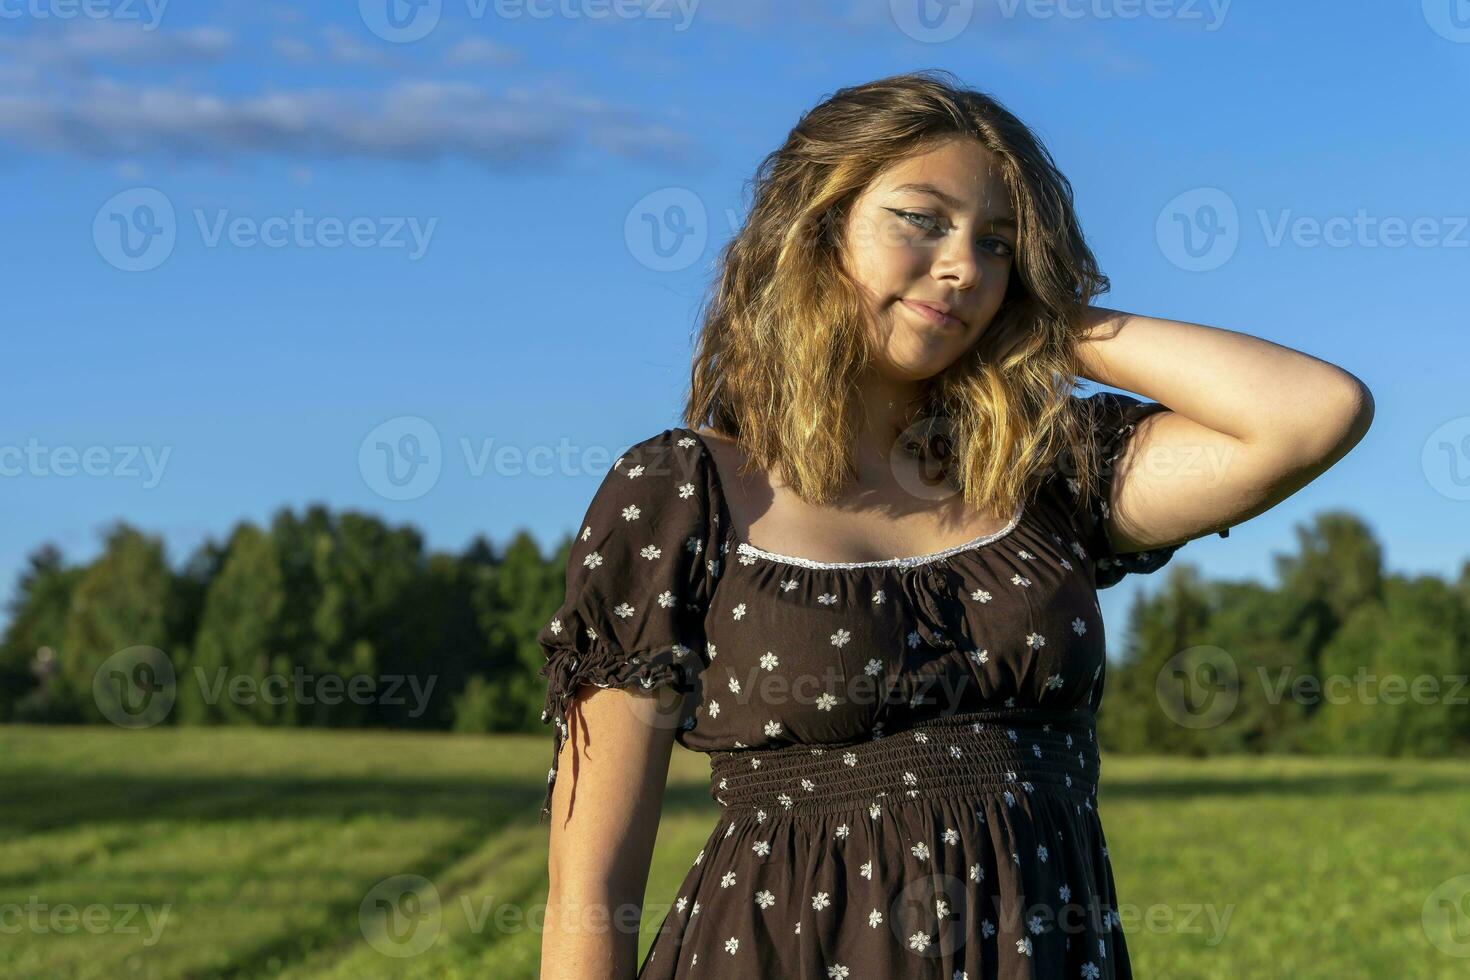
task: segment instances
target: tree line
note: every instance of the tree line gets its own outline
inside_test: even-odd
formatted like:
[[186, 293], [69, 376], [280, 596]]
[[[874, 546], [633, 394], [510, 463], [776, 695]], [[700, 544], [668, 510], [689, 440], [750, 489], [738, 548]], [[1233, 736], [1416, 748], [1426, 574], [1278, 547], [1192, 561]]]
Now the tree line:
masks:
[[[524, 531], [500, 549], [480, 537], [459, 553], [427, 552], [420, 532], [353, 511], [334, 513], [317, 504], [299, 514], [282, 508], [265, 529], [242, 521], [222, 544], [208, 539], [177, 570], [169, 565], [161, 540], [120, 521], [105, 532], [100, 556], [85, 565], [68, 564], [53, 545], [31, 553], [10, 603], [11, 619], [0, 639], [0, 722], [118, 724], [100, 694], [112, 676], [144, 688], [168, 671], [175, 681], [161, 724], [370, 727], [478, 732], [547, 731], [540, 719], [545, 690], [537, 632], [561, 603], [570, 535], [549, 555]], [[1292, 552], [1275, 555], [1276, 584], [1208, 580], [1179, 557], [1109, 630], [1110, 659], [1099, 723], [1102, 746], [1113, 751], [1194, 754], [1280, 751], [1434, 756], [1464, 753], [1470, 745], [1470, 561], [1455, 582], [1389, 573], [1370, 530], [1351, 514], [1330, 512], [1297, 529]]]

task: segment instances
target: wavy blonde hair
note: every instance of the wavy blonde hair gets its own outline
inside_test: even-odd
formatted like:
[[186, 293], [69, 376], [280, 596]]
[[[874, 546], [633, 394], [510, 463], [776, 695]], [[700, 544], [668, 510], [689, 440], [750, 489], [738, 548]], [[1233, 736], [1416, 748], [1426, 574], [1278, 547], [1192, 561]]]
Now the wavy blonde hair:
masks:
[[843, 88], [804, 114], [781, 146], [766, 156], [756, 171], [752, 205], [742, 227], [721, 251], [718, 273], [703, 312], [683, 419], [688, 427], [706, 426], [738, 442], [746, 458], [741, 474], [753, 468], [781, 473], [788, 486], [810, 505], [831, 504], [854, 474], [852, 446], [858, 415], [854, 387], [876, 352], [866, 327], [871, 318], [860, 291], [843, 266], [845, 217], [866, 186], [887, 167], [955, 137], [975, 138], [993, 155], [1011, 195], [1018, 226], [1018, 246], [1003, 303], [973, 349], [928, 382], [915, 413], [923, 455], [942, 460], [946, 478], [975, 510], [1012, 514], [1046, 471], [1060, 465], [1090, 494], [1093, 428], [1075, 409], [1081, 310], [1109, 287], [1080, 231], [1069, 183], [1037, 136], [993, 97], [951, 82], [951, 73], [933, 68]]

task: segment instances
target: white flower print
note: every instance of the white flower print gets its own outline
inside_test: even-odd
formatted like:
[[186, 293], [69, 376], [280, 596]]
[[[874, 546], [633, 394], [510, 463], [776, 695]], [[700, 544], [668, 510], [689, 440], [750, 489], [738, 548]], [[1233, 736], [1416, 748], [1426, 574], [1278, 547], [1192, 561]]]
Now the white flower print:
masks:
[[759, 660], [760, 666], [768, 671], [772, 671], [779, 663], [779, 659], [774, 653], [767, 651]]
[[1043, 923], [1041, 917], [1037, 915], [1033, 915], [1028, 922], [1028, 927], [1033, 934], [1041, 934], [1044, 930]]
[[990, 592], [982, 589], [978, 589], [970, 593], [970, 597], [975, 600], [982, 603], [986, 603], [990, 601], [992, 597]]
[[927, 743], [929, 739], [928, 733], [923, 731], [916, 731], [914, 734], [915, 741], [921, 743]]
[[1046, 680], [1045, 685], [1047, 689], [1052, 690], [1061, 688], [1064, 684], [1064, 680], [1060, 674], [1050, 674]]
[[843, 759], [844, 764], [850, 767], [856, 766], [857, 762], [857, 755], [853, 752], [849, 751], [844, 753]]
[[1063, 569], [1071, 572], [1073, 565], [1065, 558], [1060, 558], [1059, 562]]
[[797, 921], [794, 931], [795, 934], [800, 934], [801, 928], [801, 923]]
[[[666, 590], [657, 597], [657, 602], [661, 608], [673, 608], [677, 602], [671, 590]], [[688, 648], [681, 645], [676, 645], [676, 650], [681, 650], [686, 653]]]
[[775, 904], [775, 899], [773, 893], [768, 890], [762, 890], [756, 894], [755, 899], [756, 904], [761, 908], [768, 908]]
[[866, 879], [871, 879], [872, 875], [872, 863], [871, 860], [860, 865], [860, 875]]
[[912, 772], [907, 771], [902, 774], [902, 779], [905, 784], [909, 786], [917, 786], [917, 776]]
[[869, 676], [876, 676], [882, 672], [882, 663], [877, 659], [870, 659], [864, 669], [864, 673]]
[[734, 871], [727, 871], [722, 877], [720, 884], [722, 888], [727, 888], [733, 886], [736, 882], [736, 875]]
[[1016, 802], [1015, 796], [1008, 790], [1004, 792], [1004, 800], [1008, 806], [1014, 806]]
[[732, 612], [734, 619], [738, 620], [742, 619], [746, 611], [746, 606], [744, 603], [740, 603], [733, 607]]
[[838, 598], [835, 594], [829, 593], [824, 593], [818, 597], [818, 602], [825, 605], [832, 605], [838, 603]]
[[1098, 942], [1099, 958], [1106, 958], [1106, 949], [1104, 940], [1099, 937]]
[[1023, 587], [1028, 587], [1031, 585], [1031, 581], [1027, 578], [1018, 574], [1014, 574], [1011, 580], [1012, 584], [1017, 584]]
[[595, 568], [599, 566], [603, 563], [603, 558], [599, 552], [593, 551], [587, 554], [583, 560], [583, 565], [588, 568]]
[[1079, 617], [1074, 619], [1071, 625], [1074, 632], [1079, 636], [1085, 634], [1087, 629], [1087, 623]]
[[873, 594], [872, 601], [875, 604], [883, 604], [886, 600], [886, 595], [884, 590], [880, 589]]
[[591, 529], [590, 525], [585, 527], [580, 537], [584, 541], [589, 540], [591, 533]]
[[1024, 549], [1016, 551], [1018, 558], [1025, 560], [1037, 560], [1037, 556]]
[[678, 487], [678, 492], [681, 499], [689, 499], [695, 492], [694, 484], [686, 482]]
[[909, 939], [908, 944], [910, 948], [916, 951], [922, 951], [931, 943], [931, 937], [925, 933], [920, 932], [912, 935]]
[[644, 473], [644, 468], [640, 463], [631, 468], [626, 475], [631, 479], [636, 478]]
[[[788, 592], [798, 587], [799, 583], [795, 580], [785, 580], [780, 583], [780, 588], [784, 591]], [[752, 556], [746, 563], [753, 563], [755, 559]], [[742, 558], [742, 562], [747, 559]]]
[[563, 628], [561, 620], [559, 619], [554, 619], [550, 622], [549, 627], [552, 633], [559, 636]]
[[676, 910], [681, 914], [687, 906], [689, 898], [681, 896], [677, 900], [675, 904]]
[[811, 905], [814, 910], [821, 910], [831, 905], [829, 896], [827, 892], [818, 892], [811, 900]]
[[739, 940], [733, 936], [725, 941], [725, 950], [732, 955], [737, 952], [739, 944]]
[[883, 915], [878, 909], [874, 908], [870, 913], [868, 920], [870, 927], [875, 929], [883, 922]]
[[630, 522], [638, 519], [641, 514], [640, 508], [635, 505], [630, 505], [622, 509], [621, 513], [624, 520]]
[[921, 860], [927, 860], [930, 854], [927, 844], [921, 842], [914, 845], [911, 849], [912, 854], [917, 858]]
[[651, 561], [661, 557], [661, 549], [654, 545], [649, 544], [640, 550], [641, 557]]
[[728, 687], [731, 692], [738, 695], [741, 689], [739, 680], [733, 676], [729, 676]]
[[719, 703], [716, 701], [710, 701], [707, 708], [707, 713], [709, 717], [714, 718], [718, 716], [720, 709]]
[[943, 833], [942, 838], [946, 844], [953, 845], [959, 843], [959, 834], [954, 828], [946, 828]]
[[691, 918], [699, 913], [701, 906], [699, 902], [695, 901], [691, 910]]
[[988, 938], [993, 937], [996, 933], [997, 929], [994, 923], [987, 919], [982, 921], [982, 938]]
[[811, 779], [803, 778], [800, 784], [806, 792], [814, 791], [815, 785]]
[[714, 660], [717, 654], [715, 644], [711, 642], [707, 642], [707, 655], [710, 660]]
[[769, 856], [771, 849], [771, 845], [769, 841], [758, 840], [753, 843], [752, 848], [755, 854], [762, 857]]
[[843, 629], [838, 629], [831, 637], [831, 642], [834, 646], [841, 647], [850, 641], [851, 637], [851, 633], [847, 630]]
[[1041, 634], [1035, 633], [1030, 633], [1025, 638], [1027, 645], [1034, 649], [1039, 648], [1045, 645], [1045, 639]]
[[1101, 974], [1099, 969], [1094, 963], [1090, 962], [1083, 965], [1081, 975], [1084, 980], [1099, 980]]
[[783, 793], [777, 797], [778, 802], [780, 802], [784, 808], [788, 809], [793, 805], [793, 801], [789, 794]]
[[942, 919], [950, 915], [948, 903], [941, 899], [936, 899], [935, 911], [936, 917]]
[[815, 703], [818, 710], [826, 711], [830, 711], [837, 702], [836, 697], [829, 693], [824, 693], [818, 697]]
[[957, 745], [949, 745], [949, 751], [951, 756], [956, 759], [962, 758], [963, 753], [961, 747]]
[[851, 830], [848, 825], [844, 823], [834, 830], [834, 836], [839, 839], [847, 839]]
[[768, 721], [764, 727], [764, 733], [769, 737], [774, 737], [780, 734], [782, 727], [781, 723], [773, 719]]
[[829, 967], [827, 973], [830, 980], [846, 980], [849, 976], [849, 970], [846, 966], [839, 964], [835, 964]]
[[757, 559], [754, 555], [743, 550], [741, 550], [739, 554], [739, 559], [740, 563], [747, 566], [755, 564]]
[[920, 634], [916, 631], [911, 631], [907, 636], [907, 641], [910, 648], [917, 648], [921, 641]]
[[633, 615], [635, 610], [633, 606], [625, 602], [613, 608], [613, 612], [620, 617], [625, 619]]
[[881, 811], [879, 804], [875, 803], [871, 803], [869, 809], [870, 818], [875, 820], [879, 818]]
[[1059, 896], [1061, 901], [1065, 903], [1070, 901], [1071, 893], [1070, 887], [1066, 884], [1062, 884], [1059, 888]]
[[1016, 946], [1018, 952], [1022, 953], [1027, 956], [1032, 956], [1032, 945], [1029, 937], [1023, 937], [1017, 941]]
[[985, 869], [981, 863], [975, 863], [970, 866], [969, 871], [969, 876], [972, 881], [978, 882], [983, 881]]

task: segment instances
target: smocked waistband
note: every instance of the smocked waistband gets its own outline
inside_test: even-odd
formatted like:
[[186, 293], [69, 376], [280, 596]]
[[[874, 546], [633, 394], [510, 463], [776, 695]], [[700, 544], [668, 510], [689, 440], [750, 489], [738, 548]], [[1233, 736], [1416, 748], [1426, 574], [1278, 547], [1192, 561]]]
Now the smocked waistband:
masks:
[[942, 796], [999, 795], [1014, 801], [1019, 793], [1056, 792], [1090, 803], [1096, 794], [1099, 769], [1095, 715], [1091, 710], [998, 709], [963, 713], [926, 720], [905, 729], [855, 743], [831, 745], [803, 745], [711, 753], [711, 796], [724, 808], [813, 812]]

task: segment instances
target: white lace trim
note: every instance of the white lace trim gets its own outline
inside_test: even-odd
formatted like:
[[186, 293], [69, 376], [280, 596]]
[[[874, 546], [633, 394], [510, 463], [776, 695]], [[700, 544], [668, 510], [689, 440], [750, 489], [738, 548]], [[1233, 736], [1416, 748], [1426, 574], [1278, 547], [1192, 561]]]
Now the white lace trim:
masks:
[[738, 553], [777, 562], [815, 569], [849, 569], [873, 567], [913, 567], [944, 558], [991, 543], [1009, 534], [1019, 524], [1025, 509], [1023, 504], [1005, 527], [995, 532], [943, 550], [915, 556], [860, 562], [826, 562], [769, 552], [742, 541], [737, 546]]

